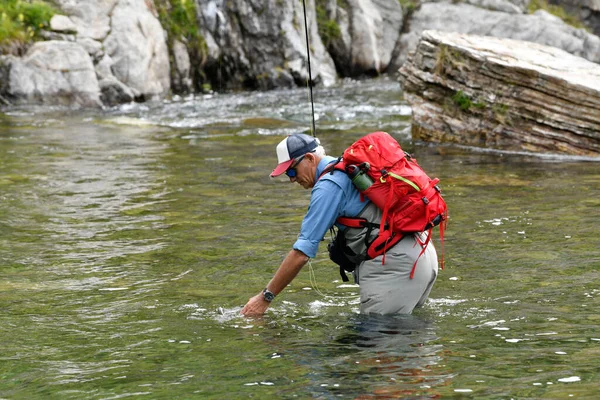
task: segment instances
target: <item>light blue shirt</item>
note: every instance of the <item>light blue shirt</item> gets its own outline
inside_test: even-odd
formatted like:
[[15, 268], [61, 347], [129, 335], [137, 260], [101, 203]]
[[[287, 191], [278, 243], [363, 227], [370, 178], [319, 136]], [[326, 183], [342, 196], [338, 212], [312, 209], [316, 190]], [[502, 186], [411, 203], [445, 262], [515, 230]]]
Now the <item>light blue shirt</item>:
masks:
[[334, 225], [337, 218], [341, 216], [352, 217], [357, 216], [370, 201], [365, 198], [362, 202], [360, 194], [345, 172], [335, 170], [333, 174], [327, 173], [319, 179], [319, 177], [328, 164], [337, 159], [326, 155], [318, 164], [315, 178], [316, 182], [312, 190], [307, 213], [303, 220], [299, 237], [292, 247], [300, 251], [310, 258], [315, 258], [320, 243], [329, 229]]

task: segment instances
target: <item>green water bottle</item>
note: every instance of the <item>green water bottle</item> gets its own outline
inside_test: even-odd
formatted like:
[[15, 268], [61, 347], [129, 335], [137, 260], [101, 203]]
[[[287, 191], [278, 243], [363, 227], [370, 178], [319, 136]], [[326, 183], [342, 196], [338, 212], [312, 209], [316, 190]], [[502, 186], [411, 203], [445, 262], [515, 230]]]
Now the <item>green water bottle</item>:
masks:
[[357, 189], [361, 192], [363, 192], [369, 188], [373, 184], [373, 180], [367, 175], [366, 171], [369, 167], [369, 163], [364, 163], [360, 165], [362, 166], [350, 165], [346, 166], [346, 171], [348, 175]]

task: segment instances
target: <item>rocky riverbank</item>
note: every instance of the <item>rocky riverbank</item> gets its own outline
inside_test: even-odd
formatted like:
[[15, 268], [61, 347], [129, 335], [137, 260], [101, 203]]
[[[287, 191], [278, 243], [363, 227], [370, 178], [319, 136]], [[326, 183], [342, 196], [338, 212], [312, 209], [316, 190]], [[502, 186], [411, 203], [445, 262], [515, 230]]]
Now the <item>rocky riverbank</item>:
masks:
[[[47, 41], [34, 43], [24, 55], [0, 55], [0, 104], [60, 104], [78, 107], [98, 107], [164, 98], [174, 93], [193, 93], [210, 90], [251, 89], [268, 89], [306, 84], [308, 76], [303, 2], [296, 0], [188, 0], [184, 2], [169, 0], [54, 0], [60, 11], [52, 18], [50, 28], [44, 35]], [[600, 62], [600, 38], [594, 34], [600, 11], [599, 0], [585, 0], [584, 4], [571, 0], [553, 0], [578, 13], [582, 22], [590, 24], [589, 30], [574, 27], [541, 9], [530, 15], [532, 4], [543, 0], [465, 0], [461, 2], [445, 0], [306, 0], [312, 76], [315, 85], [331, 85], [339, 78], [395, 74], [415, 49], [423, 31], [427, 29], [517, 39], [555, 47], [596, 63]]]
[[413, 115], [412, 126], [413, 137], [428, 141], [451, 142], [489, 148], [584, 155], [600, 155], [600, 65], [572, 55], [562, 50], [529, 42], [489, 37], [427, 31], [424, 32], [415, 52], [404, 65], [400, 72], [406, 98], [412, 106]]

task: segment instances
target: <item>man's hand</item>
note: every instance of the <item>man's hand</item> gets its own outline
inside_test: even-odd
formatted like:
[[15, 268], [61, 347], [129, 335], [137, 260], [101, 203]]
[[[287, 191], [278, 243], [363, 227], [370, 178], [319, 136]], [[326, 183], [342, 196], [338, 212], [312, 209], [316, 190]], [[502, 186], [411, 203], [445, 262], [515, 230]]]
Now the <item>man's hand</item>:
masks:
[[[280, 294], [284, 289], [296, 276], [309, 259], [305, 254], [298, 250], [294, 249], [290, 251], [277, 270], [274, 276], [266, 287], [276, 295]], [[255, 316], [264, 314], [264, 313], [271, 304], [265, 300], [262, 291], [261, 293], [251, 298], [240, 312], [245, 316]]]
[[270, 303], [265, 300], [263, 294], [261, 293], [251, 298], [250, 298], [246, 305], [245, 305], [241, 311], [241, 314], [245, 316], [256, 316], [263, 315], [270, 305]]

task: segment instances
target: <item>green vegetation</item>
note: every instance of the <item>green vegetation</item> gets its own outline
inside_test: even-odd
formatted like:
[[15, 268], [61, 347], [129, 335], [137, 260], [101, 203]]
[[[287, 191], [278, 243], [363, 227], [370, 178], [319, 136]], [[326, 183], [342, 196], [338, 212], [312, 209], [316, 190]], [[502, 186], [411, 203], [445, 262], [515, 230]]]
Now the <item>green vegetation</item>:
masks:
[[45, 2], [36, 0], [32, 1], [16, 0], [2, 0], [0, 3], [0, 52], [2, 47], [12, 43], [16, 43], [22, 45], [38, 39], [42, 29], [48, 28], [50, 20], [56, 11], [52, 6]]
[[330, 43], [341, 36], [341, 32], [338, 23], [334, 20], [328, 18], [326, 9], [325, 8], [326, 0], [316, 0], [317, 23], [318, 27], [319, 36], [320, 36], [325, 46], [329, 46]]
[[398, 0], [401, 6], [403, 11], [408, 14], [412, 13], [417, 7], [418, 6], [418, 2], [414, 0]]
[[480, 109], [484, 108], [486, 104], [479, 102], [475, 102], [466, 94], [463, 91], [459, 90], [452, 97], [454, 104], [464, 112], [468, 111], [473, 107]]
[[191, 53], [201, 57], [207, 53], [207, 45], [205, 40], [199, 31], [196, 19], [196, 8], [194, 0], [156, 0], [155, 3], [161, 24], [168, 33], [169, 41], [179, 40], [186, 44]]
[[[202, 69], [205, 64], [208, 52], [207, 44], [205, 39], [201, 34], [198, 28], [198, 23], [196, 19], [196, 6], [194, 0], [155, 0], [154, 4], [158, 13], [158, 17], [161, 24], [166, 31], [168, 36], [169, 48], [173, 50], [173, 43], [176, 39], [181, 42], [186, 46], [192, 66], [192, 79], [197, 90], [204, 92], [210, 92], [211, 88]], [[171, 53], [171, 65], [174, 65], [173, 55]], [[172, 67], [172, 73], [176, 70]]]
[[458, 51], [454, 49], [451, 49], [447, 46], [442, 44], [439, 46], [439, 50], [436, 55], [436, 62], [435, 66], [434, 71], [437, 75], [444, 75], [448, 70], [457, 69], [463, 69], [466, 65], [463, 55]]
[[465, 112], [469, 110], [473, 104], [470, 98], [463, 92], [459, 90], [459, 91], [455, 93], [452, 97], [452, 98], [454, 102], [461, 110], [465, 111]]
[[579, 18], [570, 14], [563, 8], [561, 6], [549, 4], [547, 0], [531, 0], [529, 4], [528, 9], [529, 13], [533, 13], [538, 10], [542, 9], [557, 17], [561, 19], [566, 23], [576, 28], [586, 28], [584, 24], [579, 20]]

